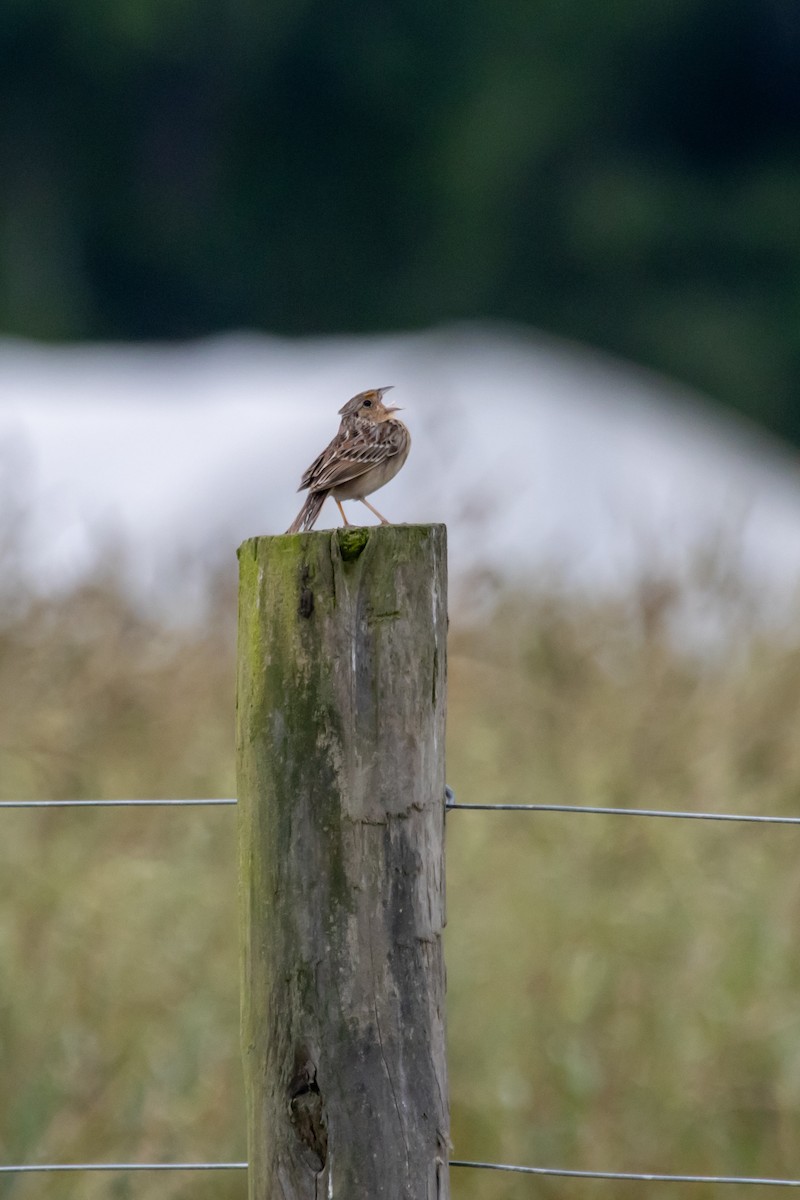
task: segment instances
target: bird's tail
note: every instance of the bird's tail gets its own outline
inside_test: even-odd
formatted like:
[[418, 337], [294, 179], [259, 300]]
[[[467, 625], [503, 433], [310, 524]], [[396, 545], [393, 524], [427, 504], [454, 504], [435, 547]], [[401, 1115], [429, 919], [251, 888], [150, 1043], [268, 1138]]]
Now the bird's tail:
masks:
[[287, 530], [287, 534], [310, 530], [313, 526], [328, 495], [328, 491], [309, 492], [297, 516]]

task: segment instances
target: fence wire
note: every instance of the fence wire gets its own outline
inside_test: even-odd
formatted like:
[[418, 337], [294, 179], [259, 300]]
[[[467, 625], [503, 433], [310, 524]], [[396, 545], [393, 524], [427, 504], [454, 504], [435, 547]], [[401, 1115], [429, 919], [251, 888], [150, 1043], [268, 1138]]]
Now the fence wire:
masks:
[[161, 1171], [193, 1171], [246, 1170], [248, 1166], [247, 1162], [210, 1162], [190, 1163], [92, 1163], [56, 1164], [0, 1165], [0, 1173], [32, 1173], [81, 1172], [85, 1171], [96, 1172]]
[[[451, 1160], [450, 1167], [508, 1172], [543, 1177], [590, 1179], [613, 1181], [787, 1187], [800, 1188], [800, 1179], [736, 1176], [716, 1176], [681, 1174], [589, 1171], [558, 1168], [546, 1168], [464, 1160]], [[247, 1162], [189, 1162], [185, 1163], [94, 1163], [58, 1164], [0, 1165], [0, 1173], [117, 1172], [247, 1170]]]
[[102, 800], [18, 800], [0, 801], [0, 809], [34, 809], [128, 807], [167, 807], [230, 806], [238, 804], [235, 798], [189, 798], [185, 799], [124, 799]]
[[473, 1161], [452, 1160], [449, 1166], [518, 1173], [524, 1175], [619, 1181], [655, 1182], [694, 1184], [773, 1186], [780, 1187], [800, 1187], [800, 1179], [787, 1179], [764, 1177], [726, 1176], [714, 1176], [682, 1174], [618, 1172], [609, 1172], [554, 1168], [545, 1168]]
[[[783, 816], [671, 810], [536, 803], [461, 803], [456, 800], [453, 791], [448, 785], [445, 790], [445, 806], [448, 811], [487, 811], [533, 813], [551, 813], [714, 821], [757, 824], [800, 825], [800, 816]], [[106, 800], [14, 800], [0, 801], [0, 810], [15, 809], [73, 809], [139, 807], [194, 807], [237, 806], [237, 798], [178, 798], [126, 799]]]
[[800, 825], [800, 816], [778, 816], [692, 811], [684, 811], [632, 808], [568, 805], [540, 803], [523, 804], [515, 803], [462, 803], [447, 799], [446, 804], [447, 811], [499, 811], [537, 813], [554, 813], [677, 819], [788, 825]]

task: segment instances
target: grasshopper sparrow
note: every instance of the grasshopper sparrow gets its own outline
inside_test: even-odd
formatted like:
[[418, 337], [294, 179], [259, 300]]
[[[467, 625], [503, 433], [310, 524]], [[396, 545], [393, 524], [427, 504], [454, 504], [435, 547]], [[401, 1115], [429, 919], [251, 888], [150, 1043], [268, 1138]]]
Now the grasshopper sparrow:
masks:
[[383, 397], [391, 388], [385, 387], [360, 393], [347, 402], [339, 411], [342, 419], [337, 435], [304, 473], [298, 490], [308, 489], [309, 493], [299, 513], [287, 531], [293, 533], [312, 528], [328, 495], [335, 499], [345, 525], [350, 525], [341, 504], [341, 500], [358, 499], [385, 524], [390, 524], [367, 500], [366, 496], [377, 490], [393, 478], [404, 464], [410, 448], [410, 435], [404, 424], [393, 415], [400, 409], [383, 405]]

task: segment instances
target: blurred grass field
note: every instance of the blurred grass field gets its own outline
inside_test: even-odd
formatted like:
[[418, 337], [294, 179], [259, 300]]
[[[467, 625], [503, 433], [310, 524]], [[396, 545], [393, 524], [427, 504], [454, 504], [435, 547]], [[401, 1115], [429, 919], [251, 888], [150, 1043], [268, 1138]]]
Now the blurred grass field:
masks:
[[[548, 814], [455, 813], [448, 815], [448, 1009], [454, 1157], [574, 1168], [800, 1176], [800, 870], [800, 829]], [[234, 810], [0, 812], [0, 1162], [242, 1159], [246, 1156], [239, 1058]], [[451, 624], [448, 778], [461, 802], [514, 800], [787, 814], [800, 813], [800, 642], [794, 629], [758, 631], [735, 581], [712, 573], [700, 580], [705, 604], [729, 638], [702, 655], [679, 649], [672, 632], [685, 585], [651, 577], [616, 602], [571, 596], [552, 581], [516, 591], [482, 586], [480, 612], [454, 599]], [[127, 602], [115, 568], [50, 601], [26, 595], [9, 550], [0, 563], [0, 798], [220, 796], [233, 794], [234, 579], [215, 581], [203, 630], [175, 630], [146, 619]], [[26, 1200], [245, 1197], [244, 1175], [0, 1176], [0, 1197]], [[451, 1178], [455, 1200], [732, 1195], [736, 1189], [535, 1179], [461, 1170]], [[754, 1200], [773, 1189], [750, 1188]]]

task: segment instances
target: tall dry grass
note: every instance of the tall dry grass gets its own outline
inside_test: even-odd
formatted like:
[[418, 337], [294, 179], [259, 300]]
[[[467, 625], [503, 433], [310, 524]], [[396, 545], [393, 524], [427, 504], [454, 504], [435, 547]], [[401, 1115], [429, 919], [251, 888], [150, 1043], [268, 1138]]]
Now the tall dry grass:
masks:
[[[236, 1032], [238, 1020], [234, 809], [0, 813], [0, 1162], [243, 1158], [242, 1105]], [[134, 609], [111, 573], [101, 573], [58, 601], [30, 598], [0, 629], [0, 788], [3, 797], [99, 798], [233, 795], [233, 614], [230, 590], [210, 605], [208, 626], [199, 632], [163, 628]], [[243, 1196], [244, 1180], [235, 1176], [0, 1176], [0, 1196], [23, 1197]]]
[[[450, 1076], [455, 1154], [460, 1157], [582, 1168], [800, 1175], [800, 871], [800, 829], [549, 815], [526, 816], [453, 812], [448, 818], [448, 934]], [[0, 813], [0, 1162], [244, 1158], [245, 1154], [237, 1033], [235, 818], [232, 809]], [[484, 593], [480, 619], [455, 606], [450, 651], [449, 780], [461, 801], [518, 800], [785, 813], [800, 812], [800, 648], [792, 632], [757, 633], [735, 587], [712, 572], [700, 588], [732, 639], [704, 655], [680, 650], [671, 633], [684, 588], [653, 578], [616, 603], [569, 596], [554, 585]], [[203, 630], [167, 628], [137, 612], [110, 570], [54, 601], [25, 595], [6, 557], [1, 589], [9, 599], [0, 626], [0, 788], [3, 798], [227, 795], [233, 793], [233, 595], [229, 581], [215, 589]], [[245, 1196], [242, 1175], [0, 1177], [0, 1197], [70, 1200]], [[460, 1172], [452, 1173], [456, 1200], [618, 1196], [623, 1186]], [[669, 1197], [669, 1187], [628, 1185], [624, 1195]], [[715, 1189], [698, 1187], [679, 1193], [711, 1197]]]

